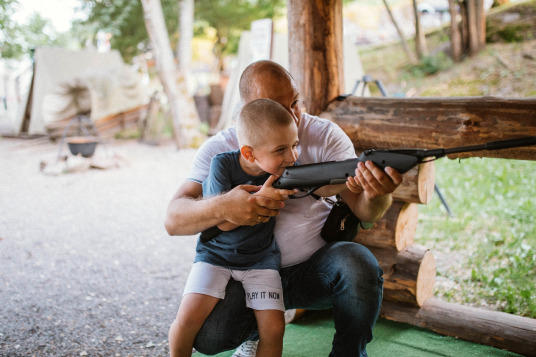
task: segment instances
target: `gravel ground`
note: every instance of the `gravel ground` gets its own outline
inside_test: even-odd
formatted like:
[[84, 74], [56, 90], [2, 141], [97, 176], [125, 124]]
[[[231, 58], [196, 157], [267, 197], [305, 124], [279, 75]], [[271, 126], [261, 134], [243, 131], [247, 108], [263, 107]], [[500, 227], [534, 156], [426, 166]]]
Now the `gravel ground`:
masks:
[[104, 170], [92, 169], [54, 176], [43, 174], [39, 169], [41, 160], [49, 161], [56, 158], [58, 146], [43, 139], [0, 139], [0, 356], [168, 356], [167, 332], [176, 312], [184, 283], [194, 256], [195, 236], [169, 238], [163, 226], [165, 209], [171, 197], [189, 170], [195, 150], [178, 151], [172, 143], [155, 147], [131, 141], [119, 142], [98, 147], [96, 155], [115, 154], [122, 158], [120, 167]]

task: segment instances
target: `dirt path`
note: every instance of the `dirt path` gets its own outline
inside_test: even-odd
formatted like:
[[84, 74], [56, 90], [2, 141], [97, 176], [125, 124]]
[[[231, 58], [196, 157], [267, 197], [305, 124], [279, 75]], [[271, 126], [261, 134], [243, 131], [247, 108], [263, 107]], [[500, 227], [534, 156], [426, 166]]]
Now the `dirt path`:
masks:
[[39, 161], [54, 159], [58, 146], [42, 140], [0, 139], [0, 356], [167, 356], [167, 330], [176, 312], [181, 291], [194, 255], [195, 237], [169, 237], [163, 226], [164, 214], [168, 201], [189, 170], [194, 151], [177, 151], [173, 145], [153, 147], [133, 142], [124, 142], [109, 146], [109, 150], [126, 159], [120, 168], [105, 170], [92, 170], [49, 177], [39, 171]]

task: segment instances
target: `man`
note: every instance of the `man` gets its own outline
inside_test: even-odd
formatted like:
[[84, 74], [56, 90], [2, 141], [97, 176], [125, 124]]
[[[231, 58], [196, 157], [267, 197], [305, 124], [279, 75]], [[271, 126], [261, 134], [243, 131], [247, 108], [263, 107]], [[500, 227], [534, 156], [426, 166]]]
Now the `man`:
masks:
[[[327, 246], [320, 236], [320, 231], [331, 207], [323, 201], [308, 197], [283, 203], [249, 194], [259, 188], [251, 185], [240, 185], [223, 195], [202, 199], [202, 181], [206, 178], [212, 157], [221, 152], [239, 149], [234, 128], [230, 128], [209, 139], [199, 150], [188, 180], [181, 185], [169, 204], [165, 224], [169, 235], [192, 235], [226, 221], [239, 225], [255, 225], [277, 215], [275, 236], [281, 252], [281, 275], [286, 309], [302, 308], [312, 310], [333, 308], [335, 331], [331, 356], [345, 356], [366, 355], [366, 345], [372, 338], [372, 330], [379, 313], [382, 297], [382, 272], [370, 251], [361, 245], [348, 242], [338, 242]], [[356, 157], [351, 141], [338, 126], [328, 121], [300, 112], [297, 89], [291, 76], [282, 66], [270, 61], [258, 61], [247, 67], [240, 80], [240, 93], [243, 104], [262, 98], [273, 99], [293, 114], [299, 131], [298, 164], [328, 161], [338, 161]], [[245, 341], [257, 339], [254, 314], [244, 305], [244, 292], [240, 285], [231, 280], [227, 288], [225, 299], [219, 302], [197, 335], [195, 348], [202, 353], [211, 354], [235, 348]], [[374, 222], [383, 216], [392, 201], [391, 193], [402, 183], [402, 176], [392, 168], [382, 171], [371, 162], [357, 164], [355, 178], [348, 178], [353, 183], [357, 183], [364, 191], [355, 194], [342, 185], [323, 188], [322, 197], [338, 193], [362, 222]]]

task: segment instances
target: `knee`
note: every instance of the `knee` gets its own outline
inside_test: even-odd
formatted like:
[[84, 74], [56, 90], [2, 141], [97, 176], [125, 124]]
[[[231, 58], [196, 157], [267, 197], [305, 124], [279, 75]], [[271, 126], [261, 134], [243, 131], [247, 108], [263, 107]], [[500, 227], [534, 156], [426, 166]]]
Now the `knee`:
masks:
[[331, 259], [341, 273], [343, 279], [356, 282], [360, 284], [365, 284], [372, 288], [376, 286], [383, 287], [383, 271], [379, 265], [377, 260], [369, 249], [360, 244], [349, 242], [339, 242], [332, 245], [331, 249], [334, 256]]

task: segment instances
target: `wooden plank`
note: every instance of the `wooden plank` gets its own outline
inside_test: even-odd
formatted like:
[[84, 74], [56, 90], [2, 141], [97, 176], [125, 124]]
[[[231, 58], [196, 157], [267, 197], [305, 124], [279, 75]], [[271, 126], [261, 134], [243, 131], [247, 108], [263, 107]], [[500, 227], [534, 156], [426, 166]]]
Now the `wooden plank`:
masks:
[[[321, 116], [333, 120], [350, 136], [356, 148], [366, 149], [373, 148], [418, 148], [431, 149], [482, 144], [491, 141], [504, 140], [536, 135], [536, 98], [525, 98], [519, 99], [491, 97], [423, 98], [349, 97], [345, 101], [333, 101]], [[531, 160], [536, 160], [536, 146], [493, 151], [483, 151], [449, 156], [450, 158], [463, 157], [488, 157]]]
[[527, 356], [536, 356], [536, 320], [513, 315], [501, 312], [491, 311], [445, 302], [436, 298], [430, 298], [420, 308], [413, 306], [390, 302], [383, 300], [380, 316], [387, 319], [406, 323], [428, 329], [444, 335], [453, 336], [458, 338], [507, 350]]

